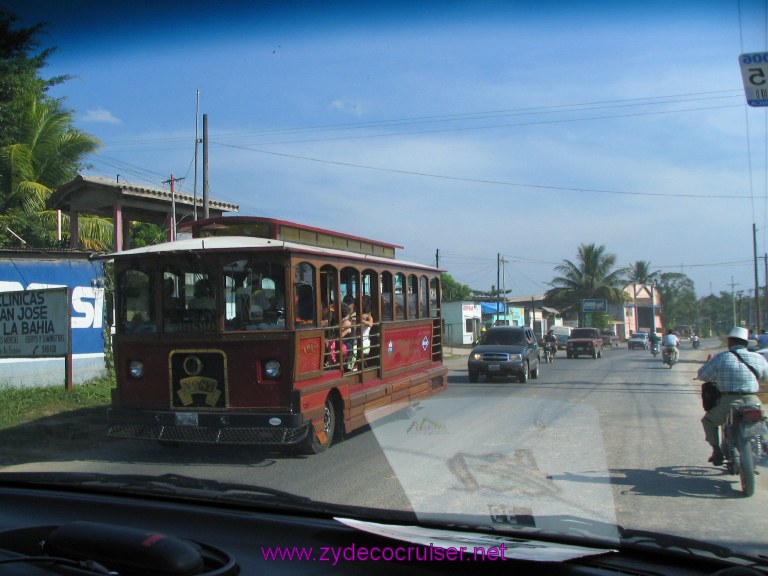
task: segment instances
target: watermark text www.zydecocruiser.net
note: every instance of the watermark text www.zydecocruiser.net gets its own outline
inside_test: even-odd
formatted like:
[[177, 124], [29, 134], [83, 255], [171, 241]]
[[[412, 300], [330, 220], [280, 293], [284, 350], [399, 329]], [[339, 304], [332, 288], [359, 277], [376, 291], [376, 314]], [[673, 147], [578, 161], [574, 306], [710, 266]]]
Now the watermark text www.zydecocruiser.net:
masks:
[[431, 544], [427, 546], [397, 546], [369, 547], [352, 544], [344, 547], [261, 547], [262, 555], [265, 560], [278, 561], [315, 561], [328, 562], [335, 566], [341, 562], [366, 562], [389, 561], [409, 562], [414, 561], [432, 562], [449, 561], [505, 561], [506, 545], [487, 547], [475, 547], [470, 550], [468, 547], [441, 547]]

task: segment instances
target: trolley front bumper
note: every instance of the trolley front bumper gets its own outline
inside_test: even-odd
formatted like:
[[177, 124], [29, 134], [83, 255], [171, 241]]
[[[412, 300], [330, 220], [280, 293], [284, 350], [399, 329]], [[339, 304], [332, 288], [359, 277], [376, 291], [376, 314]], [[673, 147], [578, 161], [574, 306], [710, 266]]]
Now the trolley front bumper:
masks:
[[154, 440], [168, 442], [187, 443], [289, 446], [297, 444], [305, 439], [308, 433], [310, 424], [304, 421], [301, 415], [284, 413], [280, 414], [259, 414], [157, 411], [120, 409], [110, 409], [109, 414], [109, 424], [107, 433], [109, 437]]

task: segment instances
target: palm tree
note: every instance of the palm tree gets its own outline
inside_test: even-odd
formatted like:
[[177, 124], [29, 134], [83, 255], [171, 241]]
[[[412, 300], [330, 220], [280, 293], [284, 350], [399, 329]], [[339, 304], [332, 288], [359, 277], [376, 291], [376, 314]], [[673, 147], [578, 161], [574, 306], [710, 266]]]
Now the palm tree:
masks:
[[[50, 230], [55, 230], [57, 213], [46, 208], [46, 200], [56, 188], [73, 178], [82, 166], [82, 159], [99, 148], [101, 144], [96, 138], [72, 127], [72, 112], [63, 108], [60, 100], [45, 99], [31, 101], [23, 121], [21, 135], [18, 143], [7, 146], [2, 150], [2, 160], [10, 177], [0, 192], [0, 211], [19, 211], [45, 222]], [[108, 219], [88, 216], [78, 219], [80, 244], [87, 249], [105, 249], [112, 243], [112, 225]]]
[[642, 285], [649, 284], [658, 279], [659, 271], [650, 272], [651, 265], [649, 261], [638, 260], [630, 265], [627, 271], [627, 279], [629, 283]]
[[[637, 295], [638, 294], [637, 287], [645, 285], [653, 284], [659, 279], [660, 271], [650, 271], [651, 265], [649, 261], [639, 260], [630, 265], [628, 269], [627, 279], [628, 283], [632, 285], [633, 291], [635, 328], [639, 328], [638, 323], [638, 318]], [[652, 329], [655, 322], [652, 318]], [[656, 313], [652, 309], [652, 315]]]
[[605, 299], [611, 302], [623, 302], [625, 297], [624, 291], [626, 268], [614, 268], [617, 257], [611, 253], [607, 253], [605, 247], [592, 244], [583, 244], [579, 247], [576, 262], [566, 260], [554, 270], [561, 275], [554, 278], [550, 284], [553, 288], [546, 292], [546, 300], [553, 305], [562, 309], [574, 307], [579, 310], [579, 319], [582, 323], [580, 302], [585, 299]]

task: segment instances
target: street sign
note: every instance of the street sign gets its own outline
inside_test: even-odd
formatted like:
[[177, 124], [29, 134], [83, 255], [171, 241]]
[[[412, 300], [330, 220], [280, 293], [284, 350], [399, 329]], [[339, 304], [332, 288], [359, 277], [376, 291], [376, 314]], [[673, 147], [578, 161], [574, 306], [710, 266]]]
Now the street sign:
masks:
[[586, 313], [587, 312], [607, 312], [608, 307], [606, 299], [583, 299], [582, 302], [582, 311]]
[[35, 358], [64, 356], [71, 353], [70, 338], [69, 288], [60, 288], [5, 292], [0, 292], [0, 358], [19, 358], [28, 357]]
[[741, 71], [747, 102], [749, 106], [757, 107], [768, 106], [768, 52], [762, 52], [760, 53], [747, 53], [739, 56]]

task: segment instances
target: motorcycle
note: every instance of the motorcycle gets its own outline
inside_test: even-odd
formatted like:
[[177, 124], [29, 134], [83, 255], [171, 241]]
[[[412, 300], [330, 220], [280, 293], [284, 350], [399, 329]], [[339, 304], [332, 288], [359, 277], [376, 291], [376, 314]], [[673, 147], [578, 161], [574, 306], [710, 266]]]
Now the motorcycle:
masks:
[[740, 476], [741, 487], [745, 497], [753, 496], [755, 488], [756, 462], [762, 458], [765, 454], [762, 437], [768, 430], [764, 421], [761, 406], [757, 404], [741, 404], [732, 406], [728, 417], [720, 429], [721, 441], [721, 449], [724, 459], [723, 463], [730, 474]]
[[544, 347], [544, 354], [545, 362], [549, 363], [554, 362], [555, 357], [557, 349], [557, 345], [556, 342], [545, 342]]
[[692, 346], [694, 349], [698, 349], [700, 345], [700, 340], [698, 336], [694, 336], [693, 338], [692, 336]]
[[654, 357], [658, 356], [659, 350], [659, 346], [658, 342], [655, 342], [651, 343], [651, 352]]
[[663, 349], [663, 363], [668, 365], [670, 369], [672, 368], [675, 363], [677, 363], [678, 357], [677, 352], [674, 347], [668, 346]]

